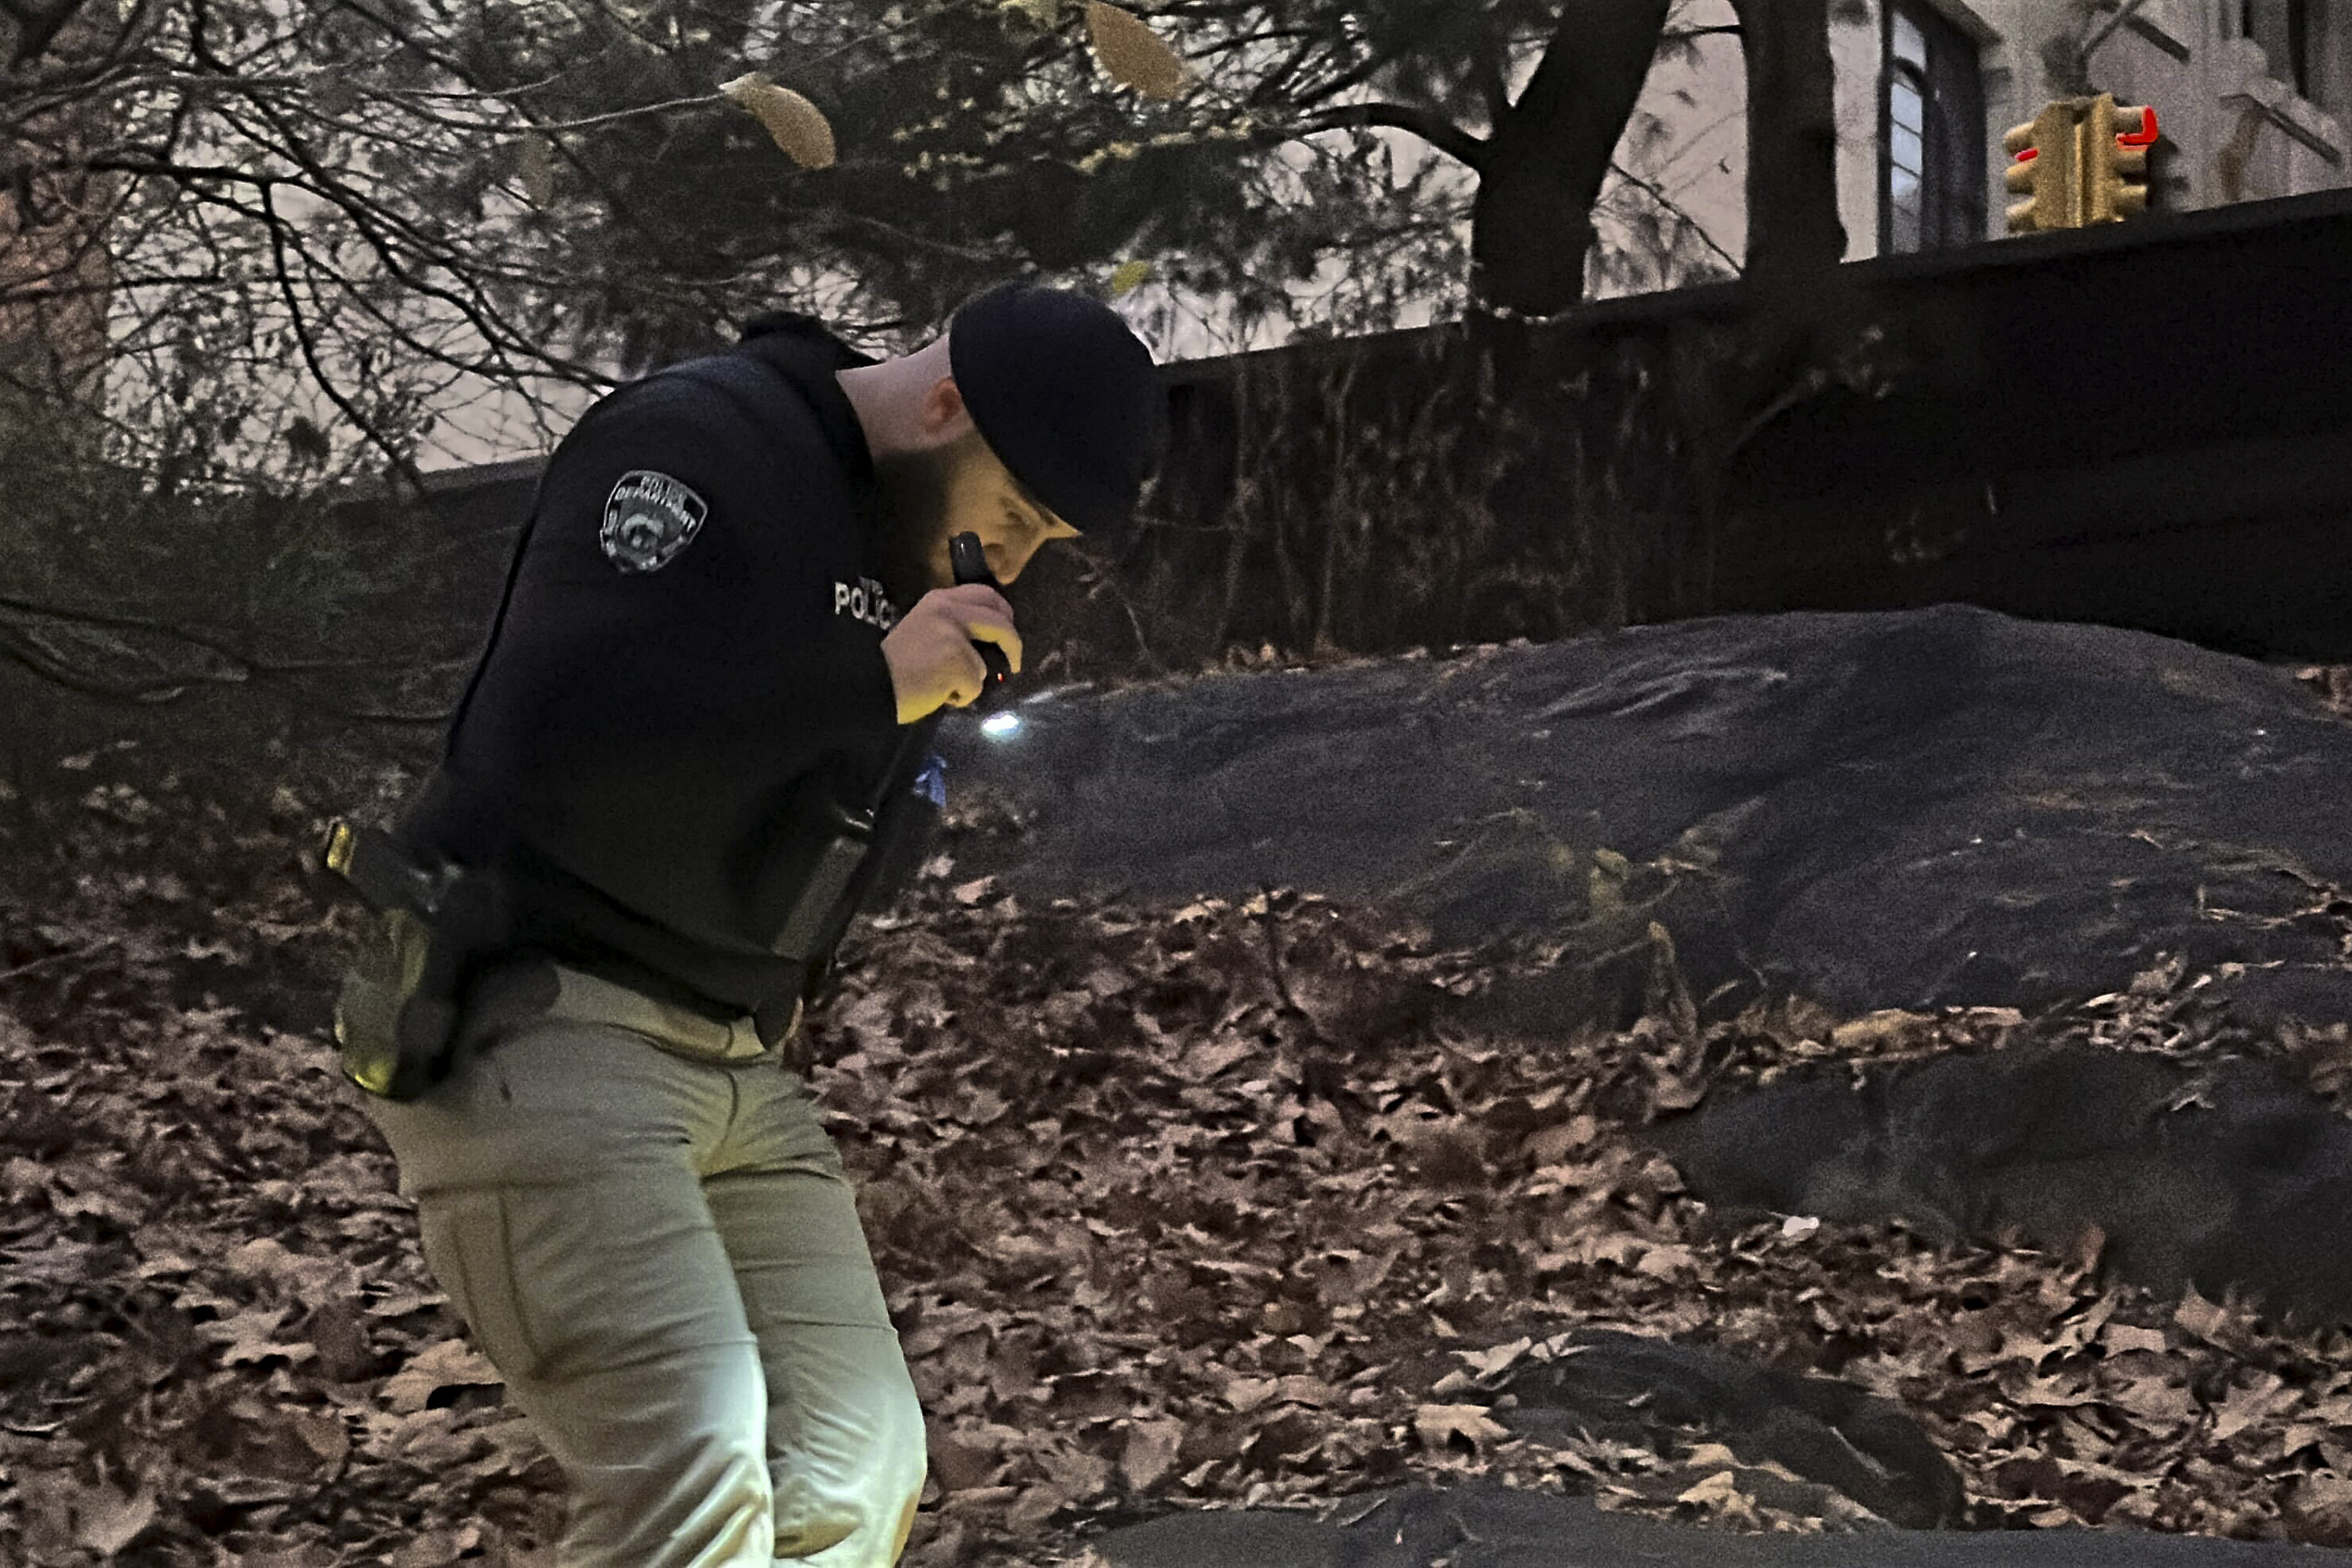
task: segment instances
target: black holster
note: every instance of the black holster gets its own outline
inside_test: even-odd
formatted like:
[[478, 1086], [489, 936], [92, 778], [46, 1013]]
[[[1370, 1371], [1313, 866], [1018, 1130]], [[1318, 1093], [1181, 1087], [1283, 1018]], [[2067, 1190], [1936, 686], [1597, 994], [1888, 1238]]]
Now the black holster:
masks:
[[495, 877], [450, 863], [422, 864], [389, 835], [336, 821], [330, 832], [325, 858], [327, 868], [344, 877], [365, 900], [375, 918], [343, 980], [335, 1008], [334, 1027], [342, 1074], [364, 1091], [394, 1101], [411, 1100], [446, 1076], [451, 1063], [462, 994], [480, 956], [504, 947], [512, 926], [509, 900]]

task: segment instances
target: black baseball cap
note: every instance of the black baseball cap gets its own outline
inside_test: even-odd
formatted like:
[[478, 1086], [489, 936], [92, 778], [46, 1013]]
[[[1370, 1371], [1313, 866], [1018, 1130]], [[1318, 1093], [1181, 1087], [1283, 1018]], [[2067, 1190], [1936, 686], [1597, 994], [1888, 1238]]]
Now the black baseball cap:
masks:
[[1109, 306], [1082, 294], [1018, 283], [1002, 286], [971, 300], [955, 313], [950, 325], [950, 372], [982, 436], [1015, 479], [1043, 506], [1088, 536], [1117, 536], [1131, 524], [1143, 481], [1157, 467], [1166, 437], [1166, 395], [1148, 348]]

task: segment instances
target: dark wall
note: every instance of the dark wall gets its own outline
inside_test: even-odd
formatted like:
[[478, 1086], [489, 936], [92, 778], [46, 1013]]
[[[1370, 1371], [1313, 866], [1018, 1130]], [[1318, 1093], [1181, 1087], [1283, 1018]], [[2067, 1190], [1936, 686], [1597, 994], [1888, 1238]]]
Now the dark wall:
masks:
[[[2336, 192], [1850, 265], [1839, 270], [1883, 335], [1871, 392], [1831, 384], [1763, 428], [1726, 475], [1721, 528], [1711, 539], [1697, 531], [1673, 398], [1656, 396], [1681, 342], [1737, 319], [1749, 307], [1741, 283], [1600, 303], [1533, 335], [1517, 401], [1562, 412], [1554, 444], [1601, 441], [1630, 408], [1653, 426], [1618, 475], [1621, 504], [1650, 514], [1639, 540], [1664, 551], [1626, 563], [1634, 621], [1712, 612], [1889, 608], [1959, 600], [2025, 616], [2129, 626], [2238, 651], [2347, 660], [2352, 653], [2352, 192]], [[1452, 327], [1173, 367], [1176, 398], [1217, 405], [1234, 380], [1282, 369], [1295, 384], [1352, 361], [1358, 401], [1364, 383], [1457, 374], [1475, 353], [1466, 332]], [[1234, 500], [1231, 447], [1213, 424], [1184, 458], [1183, 488], [1195, 512]], [[1535, 464], [1494, 499], [1522, 520], [1559, 510], [1560, 476]], [[1574, 368], [1588, 383], [1569, 397], [1546, 385], [1545, 362]], [[1696, 557], [1712, 552], [1706, 588], [1695, 592]], [[1509, 632], [1466, 627], [1464, 641]], [[1328, 474], [1290, 476], [1310, 490]]]
[[[2020, 615], [2127, 626], [2248, 653], [2352, 661], [2352, 192], [2336, 192], [1846, 265], [1836, 275], [1876, 330], [1869, 374], [1802, 397], [1757, 434], [1725, 471], [1714, 526], [1703, 524], [1692, 413], [1722, 332], [1751, 308], [1743, 282], [1595, 303], [1496, 348], [1459, 324], [1169, 366], [1175, 442], [1140, 533], [1106, 567], [1048, 552], [1013, 593], [1040, 672], [1090, 677], [1181, 666], [1236, 647], [1380, 652], [1428, 644], [1556, 637], [1614, 624], [1715, 613], [1885, 608], [1960, 600]], [[488, 616], [530, 485], [530, 465], [442, 477], [436, 527], [476, 552], [448, 609]]]
[[1841, 393], [1790, 411], [1745, 480], [1754, 530], [1739, 582], [1725, 584], [1724, 609], [1867, 608], [1960, 600], [2027, 616], [2129, 626], [2242, 652], [2352, 659], [2352, 193], [2336, 193], [2136, 222], [2116, 230], [2004, 241], [1930, 267], [1889, 263], [1873, 290], [1885, 308], [1953, 361], [1978, 363], [1944, 385], [1870, 401]]

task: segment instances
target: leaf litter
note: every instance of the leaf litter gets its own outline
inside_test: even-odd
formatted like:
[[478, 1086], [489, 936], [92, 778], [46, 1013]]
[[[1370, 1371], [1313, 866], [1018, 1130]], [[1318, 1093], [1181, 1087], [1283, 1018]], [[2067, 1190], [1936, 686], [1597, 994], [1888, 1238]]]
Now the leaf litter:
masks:
[[[1639, 1136], [1655, 1115], [1822, 1058], [1868, 1064], [2022, 1042], [2041, 1028], [2193, 1058], [2201, 1026], [2177, 967], [2058, 1020], [1981, 1008], [1840, 1019], [1801, 997], [1776, 997], [1701, 1030], [1661, 928], [1646, 1014], [1631, 1029], [1522, 1038], [1453, 1029], [1437, 1003], [1543, 954], [1441, 951], [1404, 912], [1343, 908], [1294, 889], [1163, 910], [1062, 899], [1036, 906], [951, 874], [956, 835], [990, 829], [967, 813], [909, 900], [852, 935], [831, 1005], [811, 1016], [800, 1061], [844, 1158], [930, 1429], [930, 1474], [907, 1563], [1074, 1564], [1102, 1531], [1185, 1507], [1325, 1509], [1356, 1493], [1477, 1475], [1710, 1529], [1806, 1532], [1884, 1527], [1862, 1504], [1773, 1464], [1748, 1464], [1706, 1430], [1659, 1427], [1649, 1443], [1515, 1435], [1495, 1418], [1513, 1371], [1574, 1352], [1567, 1335], [1599, 1327], [1713, 1346], [1761, 1364], [1841, 1379], [1899, 1405], [1962, 1473], [1976, 1528], [2095, 1525], [2352, 1547], [2352, 1351], [2340, 1326], [2283, 1322], [2244, 1300], [2163, 1299], [2105, 1279], [2095, 1232], [2065, 1247], [1931, 1240], [1901, 1225], [1709, 1211]], [[562, 1518], [562, 1479], [424, 1269], [389, 1156], [335, 1070], [321, 1019], [356, 920], [304, 858], [349, 781], [255, 803], [119, 752], [65, 805], [14, 803], [0, 913], [0, 1559], [57, 1568], [111, 1563], [250, 1568], [545, 1564]], [[2342, 1040], [2315, 1036], [2257, 1047], [2340, 1091]]]

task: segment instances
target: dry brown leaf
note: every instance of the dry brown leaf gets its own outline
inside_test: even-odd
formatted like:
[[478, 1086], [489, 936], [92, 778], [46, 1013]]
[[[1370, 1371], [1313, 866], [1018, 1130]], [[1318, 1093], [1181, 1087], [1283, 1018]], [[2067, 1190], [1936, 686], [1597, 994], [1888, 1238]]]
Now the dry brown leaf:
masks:
[[2174, 1314], [2174, 1321], [2195, 1336], [2210, 1342], [2230, 1321], [2231, 1315], [2226, 1309], [2204, 1298], [2192, 1286], [2186, 1289]]
[[1509, 1439], [1511, 1433], [1493, 1420], [1486, 1406], [1473, 1405], [1417, 1405], [1414, 1418], [1416, 1433], [1424, 1447], [1433, 1451], [1444, 1451], [1453, 1436], [1458, 1434], [1482, 1448]]
[[1481, 1351], [1454, 1352], [1462, 1358], [1474, 1376], [1483, 1379], [1495, 1376], [1520, 1362], [1533, 1347], [1535, 1342], [1530, 1338], [1523, 1336], [1507, 1343], [1498, 1344]]
[[460, 1529], [431, 1532], [404, 1543], [394, 1552], [389, 1559], [389, 1568], [446, 1568], [480, 1542], [479, 1527], [468, 1525]]
[[2129, 1378], [2103, 1394], [2103, 1403], [2137, 1417], [2142, 1422], [2162, 1429], [2176, 1427], [2193, 1418], [2199, 1406], [2187, 1387], [2154, 1377]]
[[1675, 1501], [1701, 1505], [1724, 1505], [1736, 1501], [1739, 1497], [1732, 1470], [1726, 1469], [1711, 1475], [1676, 1495]]
[[2297, 1404], [2300, 1395], [2273, 1373], [2256, 1373], [2250, 1386], [2231, 1388], [2216, 1407], [2212, 1437], [2218, 1441], [2229, 1439], [2281, 1409]]
[[1113, 79], [1154, 99], [1167, 100], [1181, 96], [1190, 76], [1182, 58], [1147, 23], [1122, 8], [1101, 0], [1089, 0], [1086, 15], [1094, 51], [1103, 68]]
[[2352, 1479], [2329, 1472], [2320, 1472], [2303, 1476], [2295, 1486], [2292, 1500], [2296, 1511], [2307, 1517], [2325, 1520], [2336, 1524], [2352, 1523]]
[[2110, 1322], [2105, 1326], [2099, 1335], [2100, 1342], [2113, 1352], [2144, 1351], [2161, 1353], [2168, 1348], [2168, 1337], [2161, 1331]]
[[120, 1552], [153, 1522], [157, 1513], [157, 1496], [143, 1487], [127, 1495], [106, 1486], [76, 1489], [71, 1500], [77, 1542], [109, 1558]]
[[813, 170], [829, 167], [836, 159], [835, 134], [827, 118], [802, 94], [772, 82], [763, 72], [750, 72], [720, 84], [719, 92], [754, 114], [779, 147], [801, 167]]
[[412, 1359], [401, 1372], [384, 1379], [381, 1386], [387, 1406], [394, 1412], [406, 1414], [425, 1411], [434, 1393], [442, 1387], [498, 1385], [503, 1381], [494, 1366], [463, 1342], [453, 1339], [440, 1342]]
[[1129, 1486], [1139, 1493], [1154, 1489], [1174, 1466], [1186, 1427], [1183, 1422], [1172, 1419], [1136, 1420], [1129, 1429], [1120, 1461], [1120, 1470]]
[[1932, 1029], [1937, 1021], [1930, 1016], [1897, 1009], [1882, 1009], [1839, 1025], [1830, 1031], [1830, 1045], [1838, 1052], [1864, 1052], [1899, 1044]]
[[1246, 1414], [1262, 1406], [1274, 1396], [1278, 1387], [1276, 1380], [1234, 1377], [1226, 1382], [1223, 1394], [1230, 1406], [1237, 1412]]
[[1664, 1279], [1672, 1279], [1688, 1275], [1698, 1267], [1699, 1259], [1692, 1248], [1678, 1243], [1648, 1247], [1635, 1266], [1636, 1273]]
[[348, 1423], [340, 1415], [331, 1412], [310, 1409], [280, 1407], [278, 1416], [289, 1424], [300, 1441], [328, 1467], [339, 1467], [352, 1451], [352, 1439]]

